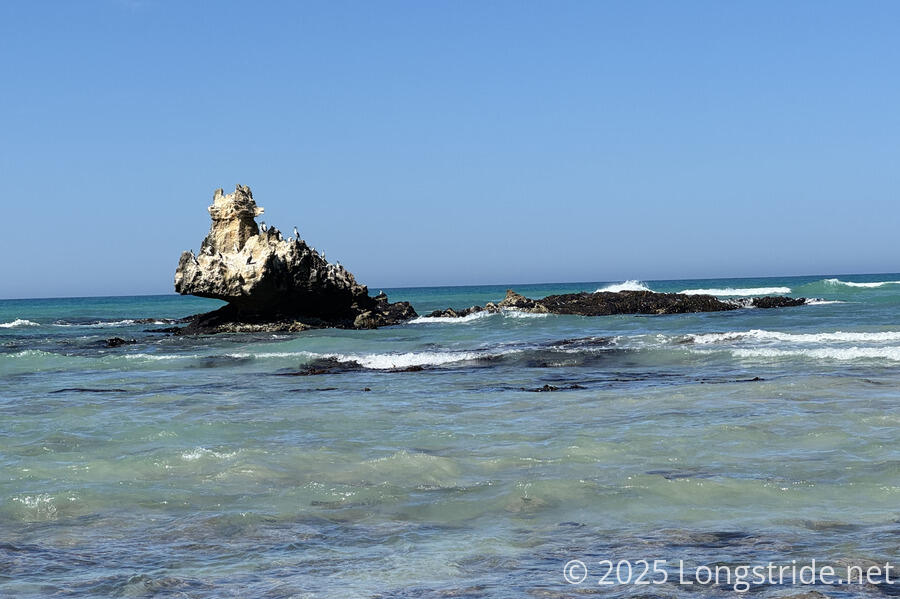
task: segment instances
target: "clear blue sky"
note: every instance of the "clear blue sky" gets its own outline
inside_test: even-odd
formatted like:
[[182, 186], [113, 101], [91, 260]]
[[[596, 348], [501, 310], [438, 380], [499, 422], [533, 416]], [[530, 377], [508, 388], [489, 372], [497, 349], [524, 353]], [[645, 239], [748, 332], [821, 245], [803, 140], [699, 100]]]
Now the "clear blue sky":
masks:
[[900, 218], [900, 2], [849, 2], [202, 2], [142, 0], [0, 2], [0, 172], [3, 180], [0, 297], [168, 293], [180, 251], [198, 247], [209, 226], [206, 209], [215, 188], [249, 184], [271, 223], [289, 231], [296, 224], [305, 239], [345, 265], [371, 287], [898, 271], [897, 228]]

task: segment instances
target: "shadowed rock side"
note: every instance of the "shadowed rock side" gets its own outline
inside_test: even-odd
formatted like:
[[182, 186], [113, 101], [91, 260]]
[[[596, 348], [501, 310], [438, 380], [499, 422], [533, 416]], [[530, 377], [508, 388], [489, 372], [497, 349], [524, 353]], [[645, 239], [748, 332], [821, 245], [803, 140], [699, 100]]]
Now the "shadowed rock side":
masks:
[[187, 327], [180, 330], [179, 334], [230, 332], [294, 331], [317, 327], [372, 328], [399, 323], [418, 315], [407, 302], [389, 303], [385, 294], [370, 297], [366, 286], [358, 284], [352, 274], [339, 264], [332, 264], [296, 235], [286, 240], [277, 228], [257, 225], [255, 218], [265, 211], [255, 203], [249, 187], [238, 185], [234, 193], [225, 195], [221, 189], [215, 192], [212, 206], [208, 208], [212, 221], [210, 230], [196, 255], [191, 251], [182, 252], [175, 274], [175, 289], [177, 293], [224, 300], [229, 304], [213, 312], [193, 317]]
[[691, 295], [645, 291], [602, 292], [553, 295], [540, 299], [528, 298], [508, 289], [506, 297], [496, 305], [489, 303], [485, 307], [475, 306], [462, 310], [449, 309], [432, 312], [429, 316], [460, 317], [481, 311], [496, 312], [507, 309], [533, 313], [565, 314], [587, 316], [597, 316], [623, 314], [670, 314], [726, 311], [749, 307], [770, 308], [805, 305], [806, 299], [775, 296], [762, 297], [740, 302], [722, 301], [711, 295]]

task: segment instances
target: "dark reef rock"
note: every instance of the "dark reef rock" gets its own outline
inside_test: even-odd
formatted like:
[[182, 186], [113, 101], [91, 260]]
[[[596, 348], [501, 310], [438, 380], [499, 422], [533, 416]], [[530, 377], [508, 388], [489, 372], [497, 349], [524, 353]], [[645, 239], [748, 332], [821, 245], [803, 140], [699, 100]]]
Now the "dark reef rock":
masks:
[[316, 327], [373, 328], [400, 323], [418, 315], [408, 302], [389, 303], [386, 294], [370, 297], [366, 286], [358, 284], [352, 274], [338, 263], [331, 263], [296, 235], [287, 239], [274, 227], [259, 226], [255, 219], [264, 212], [255, 202], [249, 187], [238, 185], [234, 193], [226, 195], [218, 189], [209, 210], [212, 221], [211, 229], [196, 256], [192, 251], [182, 253], [175, 275], [175, 290], [179, 293], [223, 300], [229, 304], [216, 311], [194, 317], [178, 334], [242, 332], [299, 331]]
[[509, 290], [505, 299], [500, 302], [500, 306], [531, 312], [591, 316], [622, 314], [669, 314], [734, 310], [734, 306], [709, 295], [690, 295], [657, 293], [649, 291], [600, 292], [552, 295], [539, 300], [532, 300]]
[[806, 298], [795, 298], [780, 296], [765, 296], [765, 297], [752, 298], [751, 304], [753, 307], [766, 309], [770, 308], [791, 307], [801, 306], [806, 304]]
[[[660, 293], [649, 291], [587, 292], [547, 296], [541, 299], [527, 298], [510, 289], [503, 300], [496, 305], [488, 304], [495, 312], [506, 309], [540, 314], [544, 313], [589, 316], [599, 316], [625, 314], [672, 314], [727, 311], [749, 307], [764, 308], [773, 308], [799, 306], [806, 303], [805, 298], [775, 297], [770, 296], [756, 298], [742, 302], [721, 300], [711, 295], [690, 295], [671, 293]], [[440, 316], [447, 317], [462, 316], [487, 309], [475, 306], [464, 310], [447, 309], [430, 313], [432, 317]]]
[[137, 343], [135, 339], [131, 339], [127, 340], [119, 337], [114, 337], [106, 340], [105, 343], [105, 347], [112, 348], [119, 347], [124, 345]]

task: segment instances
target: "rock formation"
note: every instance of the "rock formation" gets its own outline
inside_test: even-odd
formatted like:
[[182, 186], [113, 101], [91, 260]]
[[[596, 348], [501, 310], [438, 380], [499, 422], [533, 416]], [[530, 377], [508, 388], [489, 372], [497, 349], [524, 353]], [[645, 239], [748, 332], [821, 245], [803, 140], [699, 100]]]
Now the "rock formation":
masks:
[[[296, 331], [314, 327], [371, 328], [401, 323], [418, 316], [408, 302], [389, 303], [385, 293], [370, 298], [366, 286], [358, 284], [352, 274], [339, 264], [332, 264], [300, 238], [295, 229], [293, 237], [286, 239], [277, 228], [257, 225], [256, 218], [265, 211], [255, 203], [249, 187], [238, 185], [234, 193], [225, 195], [221, 189], [216, 191], [209, 212], [213, 223], [197, 254], [187, 251], [182, 253], [175, 275], [175, 290], [179, 293], [223, 300], [228, 304], [216, 311], [188, 318], [188, 326], [173, 331], [174, 327], [160, 330], [179, 334], [233, 332]], [[598, 292], [556, 295], [531, 300], [509, 289], [502, 302], [458, 310], [450, 309], [432, 312], [431, 316], [460, 317], [483, 311], [494, 312], [511, 309], [527, 312], [594, 316], [620, 314], [668, 314], [733, 310], [748, 307], [771, 308], [805, 304], [804, 298], [765, 297], [725, 302], [710, 295], [665, 294], [647, 291]]]
[[175, 274], [175, 289], [177, 293], [224, 300], [229, 304], [216, 311], [194, 317], [182, 333], [261, 331], [285, 330], [294, 331], [312, 327], [372, 328], [398, 323], [415, 317], [416, 313], [407, 302], [389, 303], [385, 294], [370, 297], [366, 286], [358, 284], [352, 274], [339, 264], [331, 264], [299, 237], [285, 238], [277, 228], [257, 225], [256, 218], [265, 211], [255, 203], [249, 187], [238, 185], [234, 193], [225, 195], [222, 189], [216, 190], [212, 205], [208, 208], [212, 221], [210, 230], [196, 255], [191, 251], [182, 252]]
[[432, 312], [429, 316], [458, 317], [482, 311], [496, 312], [505, 309], [525, 312], [593, 316], [624, 314], [669, 314], [726, 311], [749, 307], [770, 308], [797, 306], [807, 303], [805, 298], [794, 298], [779, 296], [770, 296], [750, 299], [743, 301], [723, 301], [711, 295], [690, 295], [671, 293], [658, 293], [650, 291], [588, 292], [547, 296], [541, 299], [527, 298], [510, 289], [503, 300], [495, 305], [490, 303], [484, 307], [476, 306], [462, 310], [449, 309]]

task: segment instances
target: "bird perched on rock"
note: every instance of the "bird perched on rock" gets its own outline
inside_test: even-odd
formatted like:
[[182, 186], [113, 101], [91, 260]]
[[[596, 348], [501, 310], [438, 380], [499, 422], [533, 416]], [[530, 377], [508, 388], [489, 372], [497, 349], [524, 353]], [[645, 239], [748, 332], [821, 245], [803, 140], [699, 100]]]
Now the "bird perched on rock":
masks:
[[260, 228], [262, 232], [266, 232], [268, 228], [267, 227], [266, 223], [263, 221], [261, 221], [260, 226]]
[[300, 238], [299, 233], [295, 225], [293, 228], [293, 234], [296, 239], [298, 239]]

